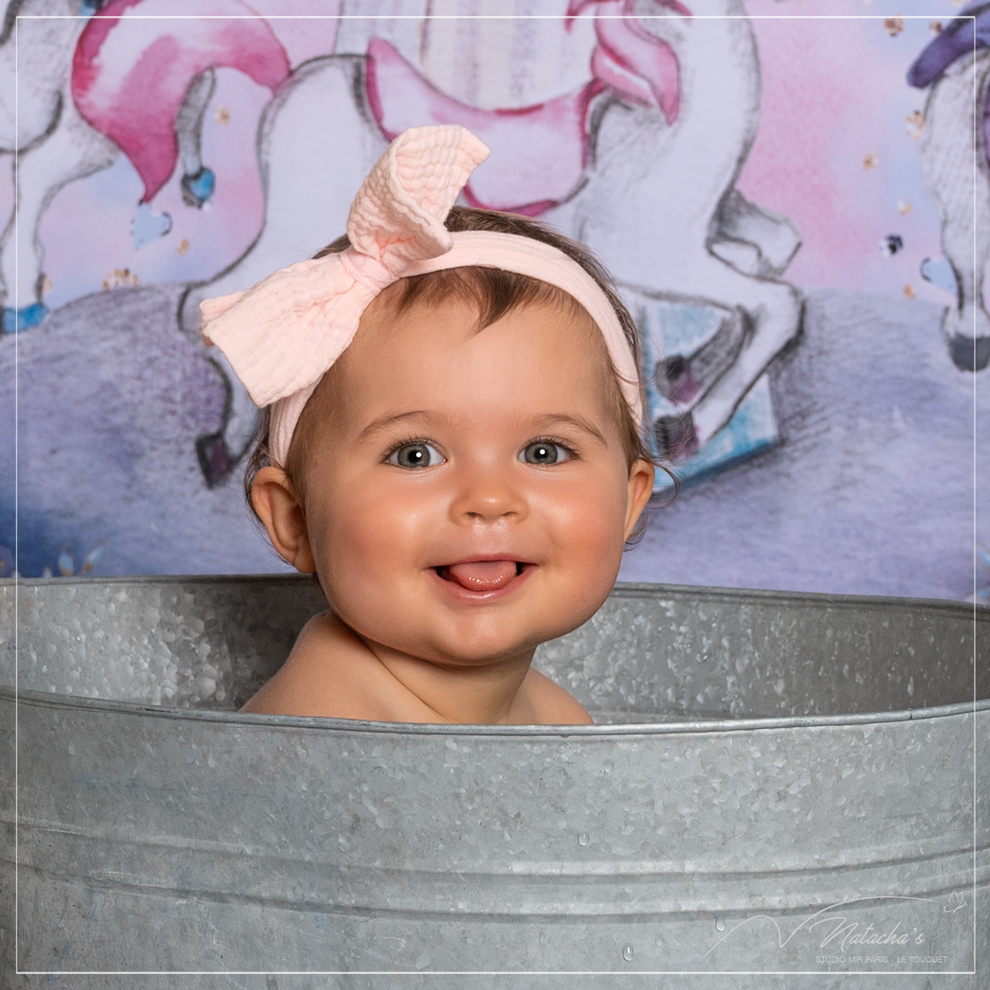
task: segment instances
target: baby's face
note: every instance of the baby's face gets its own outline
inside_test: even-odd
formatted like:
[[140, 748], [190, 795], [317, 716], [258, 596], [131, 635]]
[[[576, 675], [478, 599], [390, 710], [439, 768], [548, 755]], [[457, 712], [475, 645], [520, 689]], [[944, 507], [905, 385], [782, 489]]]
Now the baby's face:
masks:
[[602, 383], [609, 357], [597, 329], [568, 312], [544, 306], [521, 307], [480, 332], [473, 330], [477, 314], [465, 304], [451, 303], [439, 309], [416, 305], [397, 317], [386, 305], [369, 308], [354, 341], [331, 372], [325, 404], [333, 410], [314, 424], [302, 477], [306, 530], [320, 580], [335, 613], [365, 639], [435, 663], [463, 666], [514, 658], [579, 625], [598, 609], [615, 583], [624, 543], [652, 489], [652, 466], [638, 461], [630, 473]]

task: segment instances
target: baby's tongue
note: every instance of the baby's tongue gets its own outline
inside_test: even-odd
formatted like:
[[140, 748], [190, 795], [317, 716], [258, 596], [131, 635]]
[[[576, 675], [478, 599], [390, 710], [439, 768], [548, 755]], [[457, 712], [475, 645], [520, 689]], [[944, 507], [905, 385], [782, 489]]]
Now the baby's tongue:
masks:
[[516, 563], [511, 560], [493, 560], [469, 562], [450, 565], [447, 569], [451, 579], [468, 589], [476, 591], [496, 590], [509, 582], [516, 574]]

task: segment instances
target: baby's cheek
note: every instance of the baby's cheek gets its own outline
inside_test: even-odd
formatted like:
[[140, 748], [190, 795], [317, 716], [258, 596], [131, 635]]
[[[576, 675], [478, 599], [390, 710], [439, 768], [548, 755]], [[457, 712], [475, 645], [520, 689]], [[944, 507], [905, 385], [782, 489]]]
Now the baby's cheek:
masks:
[[552, 520], [554, 541], [564, 563], [580, 568], [592, 583], [597, 576], [610, 587], [620, 562], [624, 543], [625, 493], [612, 484], [603, 484], [595, 490], [578, 490], [568, 493], [569, 497], [558, 498], [548, 509], [548, 516]]
[[415, 559], [422, 543], [422, 533], [428, 526], [424, 510], [386, 491], [373, 492], [363, 488], [359, 491], [339, 498], [329, 529], [324, 555], [327, 567], [335, 582], [345, 584], [345, 592], [365, 586], [381, 588], [389, 583], [403, 563]]

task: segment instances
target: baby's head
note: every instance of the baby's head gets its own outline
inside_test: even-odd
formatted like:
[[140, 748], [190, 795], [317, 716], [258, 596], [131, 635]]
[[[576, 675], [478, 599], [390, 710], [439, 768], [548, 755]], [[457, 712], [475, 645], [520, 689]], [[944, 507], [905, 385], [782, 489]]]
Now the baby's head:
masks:
[[[285, 472], [302, 496], [305, 465], [315, 453], [313, 438], [321, 423], [332, 420], [345, 395], [346, 369], [360, 366], [361, 355], [370, 350], [373, 337], [387, 351], [373, 360], [382, 369], [402, 333], [395, 328], [413, 311], [440, 311], [452, 308], [471, 314], [471, 334], [483, 331], [511, 313], [528, 308], [555, 311], [573, 328], [566, 352], [591, 356], [597, 372], [599, 397], [619, 435], [629, 471], [637, 460], [652, 461], [652, 454], [625, 398], [601, 332], [584, 308], [565, 291], [540, 279], [492, 267], [468, 266], [400, 279], [381, 292], [362, 314], [359, 332], [349, 347], [323, 377], [300, 415], [284, 460]], [[554, 247], [580, 265], [596, 283], [614, 311], [637, 367], [640, 359], [638, 336], [634, 321], [617, 294], [605, 269], [582, 245], [536, 221], [514, 214], [456, 206], [452, 207], [444, 225], [449, 232], [488, 231], [525, 237]], [[251, 489], [258, 469], [271, 463], [271, 406], [263, 409], [261, 423], [245, 474], [245, 496], [254, 510]], [[351, 245], [345, 234], [313, 256], [317, 259], [342, 252]]]
[[[317, 574], [334, 614], [363, 639], [441, 665], [485, 664], [520, 655], [580, 625], [598, 609], [612, 588], [624, 548], [652, 491], [653, 463], [641, 435], [642, 405], [635, 326], [598, 263], [579, 245], [534, 222], [516, 216], [455, 207], [444, 216], [457, 250], [465, 251], [467, 232], [501, 236], [513, 249], [540, 244], [537, 264], [509, 262], [533, 275], [486, 264], [485, 240], [467, 264], [403, 276], [378, 289], [361, 309], [356, 333], [301, 399], [294, 393], [265, 410], [263, 431], [247, 472], [251, 502], [278, 552], [300, 571]], [[317, 255], [317, 261], [354, 248], [345, 236]], [[564, 275], [545, 267], [546, 258], [559, 259]]]

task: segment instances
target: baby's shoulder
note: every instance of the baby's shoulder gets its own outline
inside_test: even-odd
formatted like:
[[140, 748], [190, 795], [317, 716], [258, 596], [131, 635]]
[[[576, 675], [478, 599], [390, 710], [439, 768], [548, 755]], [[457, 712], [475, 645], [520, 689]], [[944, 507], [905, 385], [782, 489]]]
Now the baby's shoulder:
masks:
[[311, 619], [300, 633], [284, 666], [240, 709], [246, 712], [347, 718], [369, 720], [390, 720], [390, 712], [382, 697], [379, 665], [369, 661], [366, 651], [356, 647], [341, 630], [339, 622], [327, 612]]
[[568, 692], [546, 676], [531, 668], [524, 682], [527, 704], [531, 706], [536, 715], [535, 724], [593, 724], [593, 721], [581, 704]]

